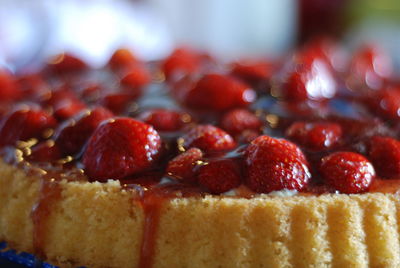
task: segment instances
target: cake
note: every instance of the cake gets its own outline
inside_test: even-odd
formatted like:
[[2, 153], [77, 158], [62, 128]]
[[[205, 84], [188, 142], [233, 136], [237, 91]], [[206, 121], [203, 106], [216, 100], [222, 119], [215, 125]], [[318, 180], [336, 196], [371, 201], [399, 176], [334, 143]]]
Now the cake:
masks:
[[187, 49], [178, 49], [162, 62], [143, 63], [125, 48], [117, 50], [105, 67], [95, 71], [80, 59], [68, 54], [61, 54], [53, 58], [38, 72], [12, 74], [3, 69], [0, 74], [0, 147], [0, 241], [6, 241], [11, 248], [32, 253], [44, 260], [61, 267], [288, 267], [400, 267], [399, 225], [400, 153], [399, 128], [400, 92], [388, 57], [372, 45], [359, 49], [349, 61], [339, 57], [342, 48], [326, 40], [319, 40], [297, 50], [289, 57], [278, 62], [252, 61], [223, 64], [209, 56]]

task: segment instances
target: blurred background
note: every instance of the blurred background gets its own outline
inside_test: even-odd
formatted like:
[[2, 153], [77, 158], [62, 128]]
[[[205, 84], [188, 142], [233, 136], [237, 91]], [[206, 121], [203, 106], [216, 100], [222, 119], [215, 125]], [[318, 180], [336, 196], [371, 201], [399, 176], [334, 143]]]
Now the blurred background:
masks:
[[279, 58], [293, 48], [320, 35], [333, 37], [343, 41], [350, 48], [365, 42], [374, 42], [387, 49], [394, 59], [395, 64], [399, 67], [400, 57], [400, 0], [254, 0], [250, 1], [242, 0], [87, 0], [0, 0], [0, 64], [14, 70], [31, 66], [50, 55], [63, 51], [67, 51], [83, 58], [95, 67], [104, 64], [114, 50], [122, 46], [132, 49], [138, 56], [146, 60], [156, 60], [168, 55], [175, 46], [187, 45], [203, 50], [227, 60], [242, 58]]

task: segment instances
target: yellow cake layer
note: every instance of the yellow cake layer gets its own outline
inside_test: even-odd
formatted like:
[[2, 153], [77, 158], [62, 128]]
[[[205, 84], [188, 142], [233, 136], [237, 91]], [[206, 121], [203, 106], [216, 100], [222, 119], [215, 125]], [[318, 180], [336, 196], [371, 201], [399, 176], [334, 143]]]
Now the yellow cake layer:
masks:
[[[392, 194], [371, 193], [360, 195], [337, 195], [280, 197], [262, 196], [250, 200], [229, 197], [179, 198], [167, 201], [163, 207], [157, 238], [154, 267], [196, 268], [211, 267], [228, 268], [241, 267], [400, 267], [399, 228], [399, 197]], [[62, 182], [62, 199], [54, 205], [54, 210], [50, 217], [45, 249], [48, 261], [63, 267], [85, 266], [92, 267], [138, 267], [144, 216], [141, 206], [132, 203], [131, 194], [120, 189], [119, 182], [114, 181], [107, 183]], [[28, 252], [33, 252], [32, 237], [33, 224], [30, 215], [32, 208], [38, 199], [39, 179], [27, 176], [23, 171], [0, 162], [0, 240], [8, 241], [11, 247]]]

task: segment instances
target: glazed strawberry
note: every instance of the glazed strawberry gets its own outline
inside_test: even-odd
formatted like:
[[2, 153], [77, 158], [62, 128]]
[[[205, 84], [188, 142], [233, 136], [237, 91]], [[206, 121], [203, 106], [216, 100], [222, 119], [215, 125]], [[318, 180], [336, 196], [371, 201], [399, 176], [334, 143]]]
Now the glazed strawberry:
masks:
[[40, 138], [45, 130], [55, 127], [57, 123], [55, 119], [50, 115], [44, 111], [38, 108], [34, 107], [30, 107], [22, 107], [16, 110], [4, 117], [0, 124], [0, 146], [8, 145], [12, 145], [19, 141], [25, 141], [31, 138]]
[[199, 55], [194, 52], [184, 48], [179, 48], [174, 51], [165, 61], [162, 66], [162, 71], [163, 69], [165, 75], [168, 80], [175, 80], [183, 76], [192, 74], [196, 72], [201, 68], [200, 63], [201, 63]]
[[17, 80], [18, 87], [20, 88], [23, 98], [32, 99], [30, 100], [35, 99], [33, 100], [39, 99], [39, 97], [45, 93], [45, 91], [49, 89], [49, 86], [42, 76], [38, 74], [26, 74], [28, 75], [19, 76]]
[[260, 61], [261, 62], [243, 62], [234, 64], [231, 73], [232, 75], [240, 78], [250, 83], [256, 83], [264, 81], [266, 81], [270, 78], [272, 70], [272, 68], [270, 64], [269, 63]]
[[178, 145], [182, 146], [187, 149], [192, 147], [196, 147], [207, 153], [211, 152], [222, 151], [226, 151], [232, 149], [236, 146], [235, 142], [229, 134], [222, 130], [214, 126], [210, 125], [198, 125], [189, 129], [178, 141]]
[[241, 133], [246, 130], [253, 130], [260, 133], [260, 129], [262, 125], [261, 120], [255, 115], [249, 111], [245, 109], [236, 109], [231, 111], [230, 111], [223, 116], [221, 120], [221, 127], [225, 130], [232, 135], [236, 135]]
[[8, 101], [17, 99], [19, 97], [20, 93], [16, 83], [15, 79], [12, 74], [5, 70], [0, 70], [0, 101]]
[[343, 193], [351, 194], [355, 193], [359, 193], [367, 191], [372, 181], [375, 177], [375, 171], [371, 163], [363, 156], [359, 154], [351, 152], [336, 152], [324, 157], [321, 161], [320, 171], [324, 179], [326, 184]]
[[70, 120], [67, 121], [60, 125], [56, 131], [54, 138], [57, 145], [61, 147], [64, 155], [74, 155], [80, 152], [83, 148], [85, 144], [94, 131], [101, 122], [112, 117], [114, 115], [107, 108], [98, 107], [91, 110], [86, 110], [82, 112]]
[[168, 132], [180, 130], [185, 124], [191, 122], [191, 117], [187, 114], [172, 110], [168, 109], [159, 109], [155, 109], [143, 112], [137, 117], [146, 123], [151, 125], [158, 131], [164, 131]]
[[285, 189], [294, 190], [302, 190], [307, 184], [311, 176], [307, 167], [308, 163], [304, 155], [296, 145], [284, 139], [277, 139], [267, 136], [260, 136], [252, 141], [245, 151], [245, 160], [247, 168], [247, 184], [251, 190], [261, 193], [267, 193], [273, 191], [277, 191]]
[[48, 63], [48, 68], [51, 72], [59, 74], [65, 74], [74, 72], [78, 72], [86, 70], [88, 68], [87, 64], [80, 59], [70, 54], [59, 54], [52, 58]]
[[62, 158], [62, 155], [61, 150], [57, 144], [52, 140], [48, 140], [38, 144], [33, 147], [32, 146], [31, 152], [27, 157], [28, 160], [36, 162], [50, 162], [55, 161]]
[[394, 87], [386, 88], [379, 91], [373, 94], [368, 98], [367, 103], [371, 111], [377, 114], [383, 118], [389, 120], [397, 120], [400, 116], [400, 88]]
[[196, 162], [202, 160], [203, 154], [201, 150], [197, 148], [191, 148], [177, 156], [173, 159], [169, 161], [168, 166], [165, 172], [170, 176], [188, 182], [195, 182], [196, 179], [194, 169], [197, 165]]
[[72, 117], [78, 114], [83, 111], [87, 108], [85, 104], [79, 100], [67, 99], [64, 102], [60, 103], [56, 106], [54, 108], [54, 116], [61, 121], [63, 121]]
[[241, 182], [241, 174], [239, 166], [237, 162], [231, 159], [223, 159], [221, 160], [217, 160], [211, 161], [206, 164], [199, 167], [198, 174], [198, 183], [205, 188], [210, 192], [214, 194], [219, 194], [230, 190], [234, 188], [239, 186]]
[[111, 57], [108, 63], [109, 66], [114, 70], [120, 70], [130, 66], [138, 63], [138, 59], [132, 54], [132, 52], [127, 49], [122, 48], [117, 50], [116, 50]]
[[336, 94], [337, 86], [329, 67], [324, 61], [317, 59], [309, 63], [303, 63], [296, 66], [294, 70], [289, 73], [287, 78], [282, 87], [282, 96], [285, 100], [294, 101], [303, 101], [308, 99], [313, 100], [322, 100], [332, 98]]
[[139, 96], [138, 92], [132, 93], [132, 91], [129, 93], [119, 93], [109, 94], [103, 97], [103, 98], [99, 100], [99, 104], [105, 107], [110, 110], [114, 113], [118, 115], [120, 115], [125, 113], [129, 110], [130, 106], [134, 104], [134, 102]]
[[121, 86], [125, 88], [126, 90], [131, 91], [131, 90], [135, 91], [145, 86], [149, 83], [151, 79], [150, 74], [147, 69], [143, 66], [139, 65], [131, 65], [127, 70], [126, 74], [121, 80]]
[[385, 54], [381, 49], [376, 46], [372, 45], [368, 45], [363, 47], [357, 51], [351, 61], [350, 68], [350, 72], [349, 72], [352, 84], [351, 87], [367, 86], [373, 89], [379, 89], [382, 85], [383, 81], [391, 76], [393, 69], [392, 63], [388, 55]]
[[90, 178], [95, 180], [118, 179], [144, 171], [149, 168], [157, 157], [161, 148], [161, 139], [157, 132], [149, 125], [133, 119], [121, 117], [122, 118], [111, 119], [102, 123], [94, 132], [89, 140], [83, 156], [83, 163], [85, 167], [85, 172]]
[[374, 136], [370, 141], [369, 157], [371, 160], [377, 172], [380, 177], [389, 178], [400, 178], [400, 142], [392, 137]]
[[200, 79], [197, 83], [187, 94], [185, 99], [185, 103], [189, 108], [208, 109], [218, 111], [222, 111], [234, 108], [245, 107], [254, 101], [256, 96], [255, 92], [249, 86], [230, 76], [218, 74], [207, 74]]
[[298, 144], [303, 146], [308, 149], [314, 151], [321, 151], [330, 148], [334, 146], [340, 141], [342, 134], [342, 129], [340, 125], [335, 123], [325, 122], [294, 122], [286, 131], [286, 136]]

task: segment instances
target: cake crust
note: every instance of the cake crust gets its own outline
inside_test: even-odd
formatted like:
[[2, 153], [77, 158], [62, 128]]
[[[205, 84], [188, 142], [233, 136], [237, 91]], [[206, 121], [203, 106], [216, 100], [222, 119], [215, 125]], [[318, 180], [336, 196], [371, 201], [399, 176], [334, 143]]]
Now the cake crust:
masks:
[[[395, 194], [367, 193], [359, 195], [329, 194], [314, 196], [274, 197], [266, 194], [249, 199], [221, 196], [212, 196], [168, 199], [162, 204], [156, 237], [152, 267], [334, 267], [400, 267], [399, 228], [399, 197]], [[73, 267], [79, 264], [89, 267], [139, 267], [145, 217], [142, 205], [133, 198], [134, 193], [123, 189], [118, 180], [105, 183], [71, 182], [60, 181], [61, 197], [53, 206], [47, 221], [44, 249], [46, 260], [62, 267]], [[10, 246], [20, 251], [34, 252], [33, 235], [32, 209], [38, 201], [40, 189], [40, 178], [31, 176], [15, 166], [0, 161], [0, 239], [8, 242]]]

